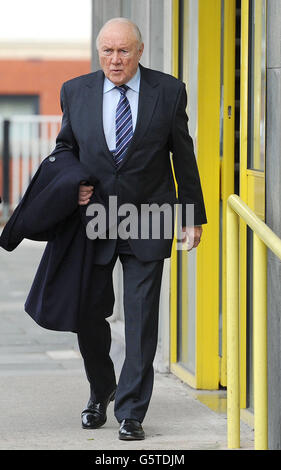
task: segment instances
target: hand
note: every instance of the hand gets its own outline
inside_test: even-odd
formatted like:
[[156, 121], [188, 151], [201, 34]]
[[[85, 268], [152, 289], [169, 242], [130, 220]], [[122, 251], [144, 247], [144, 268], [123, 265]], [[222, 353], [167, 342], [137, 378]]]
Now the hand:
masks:
[[88, 204], [93, 193], [93, 186], [89, 186], [82, 183], [81, 183], [79, 187], [78, 204], [81, 205], [86, 205]]
[[198, 246], [200, 242], [203, 230], [202, 226], [196, 226], [194, 227], [183, 227], [181, 231], [185, 233], [185, 235], [182, 241], [183, 243], [187, 241], [188, 242], [187, 251], [190, 251]]

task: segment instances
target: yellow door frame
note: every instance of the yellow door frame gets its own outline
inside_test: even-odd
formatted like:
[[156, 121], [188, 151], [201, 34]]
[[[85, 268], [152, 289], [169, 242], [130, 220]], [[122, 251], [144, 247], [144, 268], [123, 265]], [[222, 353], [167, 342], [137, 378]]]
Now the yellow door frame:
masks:
[[[265, 172], [248, 168], [248, 115], [249, 101], [248, 97], [249, 89], [249, 0], [241, 0], [241, 76], [240, 99], [240, 197], [263, 221], [265, 214]], [[239, 259], [239, 303], [240, 325], [240, 404], [241, 408], [246, 408], [247, 386], [247, 228], [246, 223], [240, 220], [239, 234], [240, 238]], [[255, 103], [254, 132], [254, 166], [258, 167], [258, 158], [260, 151], [260, 99], [261, 87], [259, 76], [261, 68], [260, 55], [261, 33], [261, 6], [262, 0], [255, 0], [255, 83], [254, 99]]]
[[198, 134], [197, 141], [198, 163], [205, 201], [208, 220], [208, 224], [204, 227], [204, 231], [201, 243], [197, 249], [197, 287], [196, 346], [196, 364], [197, 388], [210, 389], [217, 389], [219, 385], [219, 358], [218, 354], [219, 342], [219, 237], [220, 225], [219, 221], [220, 181], [220, 80], [221, 15], [221, 0], [215, 0], [210, 1], [199, 0], [198, 5], [198, 102]]
[[[172, 248], [170, 277], [171, 281], [170, 310], [170, 368], [172, 372], [184, 381], [196, 389], [196, 381], [194, 375], [185, 369], [177, 362], [178, 356], [178, 276], [178, 253], [176, 249], [176, 240], [174, 239]], [[172, 20], [173, 34], [172, 38], [173, 46], [173, 65], [172, 70], [175, 77], [179, 77], [179, 0], [173, 0], [173, 11]], [[181, 292], [182, 298], [182, 305], [184, 305], [183, 318], [184, 316], [184, 324], [182, 329], [183, 333], [187, 331], [187, 317], [188, 313], [187, 308], [187, 300], [188, 292], [186, 290]], [[182, 274], [186, 286], [187, 284], [187, 268], [188, 256], [186, 252], [181, 252], [182, 257], [182, 264], [184, 272]], [[187, 341], [183, 341], [185, 347]]]
[[[196, 328], [195, 375], [189, 372], [177, 363], [177, 294], [178, 290], [177, 279], [177, 254], [174, 243], [172, 253], [171, 266], [171, 371], [195, 388], [204, 389], [217, 389], [219, 385], [219, 357], [218, 353], [219, 337], [219, 223], [220, 183], [220, 157], [219, 153], [220, 137], [220, 55], [221, 7], [221, 0], [213, 0], [209, 2], [198, 0], [198, 111], [197, 158], [206, 206], [208, 223], [204, 228], [202, 241], [197, 250], [196, 292], [189, 294], [196, 296]], [[174, 60], [173, 73], [178, 76], [179, 0], [173, 0], [173, 50]]]
[[[248, 48], [249, 30], [249, 0], [241, 0], [241, 53], [240, 76], [240, 168], [240, 196], [246, 203], [248, 202], [247, 193], [247, 166], [248, 144], [248, 73], [249, 67], [248, 60], [249, 46]], [[240, 400], [241, 408], [246, 408], [246, 382], [247, 378], [246, 357], [246, 349], [247, 339], [246, 335], [247, 329], [247, 224], [241, 219], [239, 227], [239, 238], [240, 242], [239, 251], [239, 304], [240, 326]]]
[[222, 283], [222, 349], [220, 373], [220, 385], [227, 386], [226, 360], [227, 356], [226, 325], [226, 263], [227, 259], [226, 252], [226, 222], [227, 200], [230, 195], [234, 193], [234, 163], [235, 157], [234, 153], [235, 149], [235, 65], [236, 23], [236, 0], [227, 0], [224, 4], [224, 15], [223, 76], [223, 153], [221, 163], [221, 189], [222, 211], [222, 271], [221, 275]]
[[[204, 228], [202, 241], [197, 251], [196, 293], [181, 292], [182, 300], [187, 303], [187, 295], [196, 295], [196, 348], [195, 375], [189, 372], [177, 362], [178, 326], [177, 322], [178, 288], [178, 271], [177, 254], [174, 242], [171, 261], [171, 324], [170, 347], [171, 371], [195, 388], [210, 389], [218, 389], [219, 381], [223, 385], [227, 385], [226, 366], [226, 332], [225, 305], [226, 301], [225, 276], [226, 265], [225, 242], [225, 218], [226, 200], [234, 188], [234, 107], [235, 31], [235, 0], [225, 1], [224, 22], [224, 59], [223, 160], [219, 160], [220, 128], [220, 43], [221, 0], [208, 1], [198, 0], [198, 95], [197, 158], [207, 210], [208, 223]], [[249, 0], [241, 0], [241, 40], [240, 89], [240, 196], [260, 217], [264, 219], [264, 172], [248, 168], [248, 127], [249, 29]], [[247, 368], [246, 364], [247, 332], [247, 226], [242, 220], [239, 226], [240, 243], [239, 256], [239, 282], [240, 288], [239, 299], [240, 321], [240, 398], [241, 408], [246, 408]], [[222, 309], [223, 317], [222, 356], [220, 364], [218, 351], [219, 319], [219, 212], [220, 198], [223, 206], [222, 255]], [[179, 0], [173, 0], [173, 74], [178, 77], [179, 57]], [[259, 153], [258, 127], [259, 119], [255, 123], [254, 156]], [[255, 47], [259, 46], [261, 29], [257, 21], [255, 34]], [[184, 253], [183, 275], [187, 278], [187, 265], [188, 255]], [[260, 14], [259, 5], [262, 0], [257, 0], [257, 19]], [[259, 80], [255, 85], [259, 95], [260, 85]], [[256, 66], [260, 73], [260, 68], [257, 61]], [[189, 315], [185, 307], [184, 314]], [[232, 111], [229, 117], [230, 105]]]

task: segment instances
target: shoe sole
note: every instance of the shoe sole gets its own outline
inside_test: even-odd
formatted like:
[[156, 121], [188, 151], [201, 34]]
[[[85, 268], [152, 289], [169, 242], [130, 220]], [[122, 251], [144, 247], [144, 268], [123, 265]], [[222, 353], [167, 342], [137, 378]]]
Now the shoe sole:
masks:
[[141, 437], [125, 436], [127, 437], [121, 436], [119, 434], [119, 440], [124, 440], [128, 441], [135, 440], [144, 440], [145, 438], [145, 436]]

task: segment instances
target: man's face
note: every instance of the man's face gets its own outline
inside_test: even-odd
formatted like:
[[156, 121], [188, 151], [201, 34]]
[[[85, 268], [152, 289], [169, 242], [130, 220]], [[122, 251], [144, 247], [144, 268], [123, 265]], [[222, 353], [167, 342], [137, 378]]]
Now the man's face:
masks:
[[110, 80], [117, 86], [127, 83], [136, 73], [139, 61], [143, 51], [143, 44], [140, 46], [137, 40], [135, 33], [130, 25], [120, 23], [116, 23], [107, 26], [102, 32], [99, 40], [98, 51], [100, 63], [102, 69], [106, 77]]

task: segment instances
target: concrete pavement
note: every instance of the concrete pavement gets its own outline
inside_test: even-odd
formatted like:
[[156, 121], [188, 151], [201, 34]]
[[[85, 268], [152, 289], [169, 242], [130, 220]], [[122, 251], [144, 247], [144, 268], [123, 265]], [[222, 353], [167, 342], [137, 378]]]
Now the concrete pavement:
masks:
[[[56, 450], [129, 450], [133, 449], [152, 450], [222, 450], [227, 448], [226, 396], [224, 391], [216, 392], [194, 391], [172, 374], [164, 374], [156, 373], [153, 394], [149, 409], [143, 424], [146, 435], [145, 441], [126, 442], [118, 440], [118, 424], [113, 413], [113, 403], [109, 406], [107, 423], [99, 430], [85, 430], [81, 428], [80, 414], [88, 399], [88, 386], [75, 334], [50, 331], [39, 327], [23, 310], [24, 303], [45, 245], [25, 240], [14, 252], [8, 253], [0, 248], [0, 381], [1, 385], [0, 402], [0, 450], [13, 450], [26, 449], [37, 450], [49, 449]], [[124, 345], [120, 327], [112, 323], [112, 346], [111, 355], [115, 364], [117, 376], [120, 372], [124, 356]], [[241, 423], [241, 449], [253, 449], [254, 441], [253, 431], [246, 423]], [[216, 408], [220, 411], [215, 411], [204, 403], [216, 403]]]

